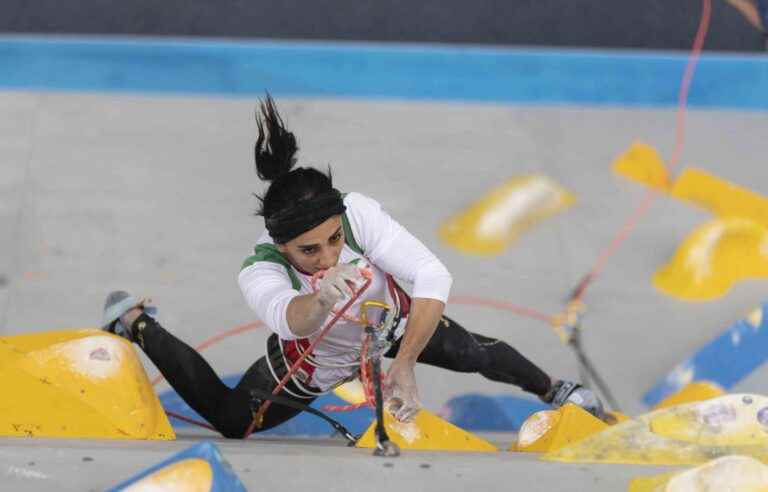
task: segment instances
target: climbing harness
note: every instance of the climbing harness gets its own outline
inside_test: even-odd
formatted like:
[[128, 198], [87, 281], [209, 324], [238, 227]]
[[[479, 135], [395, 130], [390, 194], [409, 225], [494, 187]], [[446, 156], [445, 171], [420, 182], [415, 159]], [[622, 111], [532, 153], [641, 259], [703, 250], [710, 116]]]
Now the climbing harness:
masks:
[[[350, 298], [339, 311], [335, 312], [333, 317], [322, 329], [315, 339], [297, 359], [291, 366], [284, 376], [273, 390], [272, 394], [275, 395], [279, 394], [293, 376], [300, 368], [305, 359], [311, 354], [315, 347], [326, 335], [336, 323], [367, 289], [370, 285], [372, 280], [372, 273], [368, 270], [360, 270], [367, 279], [364, 283]], [[263, 424], [264, 415], [271, 404], [271, 401], [265, 400], [255, 413], [252, 421], [245, 433], [244, 438], [248, 438], [255, 428], [260, 428]]]

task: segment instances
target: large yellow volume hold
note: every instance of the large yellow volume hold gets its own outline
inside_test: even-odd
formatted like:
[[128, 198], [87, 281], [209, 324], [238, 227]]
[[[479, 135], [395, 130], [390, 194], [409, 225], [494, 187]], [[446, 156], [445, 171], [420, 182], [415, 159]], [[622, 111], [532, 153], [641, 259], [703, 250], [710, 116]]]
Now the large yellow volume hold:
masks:
[[450, 245], [465, 253], [487, 256], [499, 254], [525, 230], [542, 220], [571, 206], [575, 201], [575, 197], [548, 177], [540, 175], [532, 175], [512, 179], [493, 189], [463, 212], [450, 219], [441, 226], [439, 233], [441, 238]]
[[750, 394], [732, 394], [704, 401], [696, 402], [658, 410], [616, 425], [568, 446], [544, 455], [543, 459], [570, 462], [676, 465], [704, 463], [714, 458], [735, 454], [749, 456], [765, 462], [768, 457], [768, 397]]
[[748, 278], [768, 277], [768, 229], [754, 221], [744, 218], [731, 217], [714, 219], [700, 226], [689, 235], [678, 249], [671, 261], [656, 272], [653, 278], [654, 285], [661, 291], [674, 297], [686, 300], [709, 300], [725, 295], [737, 281]]
[[745, 446], [754, 445], [763, 446], [768, 445], [768, 399], [755, 395], [728, 395], [691, 404], [671, 408], [675, 411], [663, 412], [649, 419], [649, 428], [654, 434], [679, 441], [695, 443], [700, 446]]
[[0, 399], [0, 435], [12, 436], [175, 440], [175, 435], [140, 362], [131, 344], [119, 337], [97, 330], [65, 330], [4, 337], [0, 338], [0, 378], [4, 393], [15, 397]]
[[768, 466], [748, 456], [733, 455], [714, 459], [702, 465], [680, 472], [671, 472], [652, 477], [644, 477], [635, 479], [629, 484], [628, 492], [719, 492], [728, 491], [751, 492], [768, 492]]
[[[419, 450], [477, 452], [484, 452], [499, 451], [494, 445], [458, 427], [427, 411], [421, 409], [412, 422], [404, 423], [395, 420], [388, 412], [384, 411], [384, 422], [388, 437], [402, 449]], [[360, 448], [372, 448], [376, 447], [375, 432], [375, 420], [355, 445]]]

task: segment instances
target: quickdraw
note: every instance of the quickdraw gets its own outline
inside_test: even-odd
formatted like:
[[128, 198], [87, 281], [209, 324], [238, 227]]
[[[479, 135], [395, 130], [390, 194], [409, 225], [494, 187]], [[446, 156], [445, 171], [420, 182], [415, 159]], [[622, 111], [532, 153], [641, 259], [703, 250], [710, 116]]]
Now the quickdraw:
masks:
[[[371, 285], [371, 274], [368, 270], [367, 278], [365, 282], [352, 296], [344, 305], [322, 329], [317, 337], [310, 345], [304, 353], [294, 362], [285, 375], [274, 389], [272, 394], [276, 395], [280, 393], [287, 383], [299, 369], [306, 358], [311, 354], [315, 347], [325, 336], [335, 324], [365, 291]], [[244, 434], [244, 438], [248, 438], [255, 428], [260, 428], [263, 424], [264, 415], [272, 402], [268, 400], [263, 402], [259, 408], [254, 414], [254, 418]]]
[[[370, 285], [372, 277], [370, 270], [362, 270], [367, 281], [353, 295], [341, 309], [333, 311], [334, 316], [323, 328], [317, 337], [307, 348], [302, 351], [272, 392], [273, 396], [278, 395], [293, 378], [305, 361], [317, 367], [326, 367], [312, 358], [312, 353], [315, 347], [325, 336], [339, 319], [343, 318], [360, 324], [366, 328], [360, 359], [360, 375], [367, 398], [363, 404], [346, 407], [336, 407], [332, 410], [350, 410], [366, 406], [376, 407], [384, 405], [376, 396], [382, 394], [380, 362], [381, 357], [389, 348], [394, 340], [395, 329], [400, 320], [400, 310], [380, 301], [370, 300], [363, 302], [357, 317], [345, 314]], [[265, 413], [272, 401], [277, 401], [266, 397], [254, 414], [253, 420], [243, 438], [249, 437], [253, 430], [262, 426]], [[372, 307], [382, 310], [378, 323], [374, 327], [369, 319], [369, 311]], [[393, 456], [392, 446], [382, 443], [381, 450], [386, 448], [387, 456]], [[323, 271], [313, 275], [313, 279], [322, 278]], [[372, 378], [372, 371], [377, 374]], [[327, 406], [322, 409], [327, 411]], [[328, 420], [327, 416], [322, 417]]]
[[617, 401], [614, 397], [608, 386], [584, 351], [581, 340], [581, 325], [585, 310], [584, 303], [574, 298], [567, 305], [565, 312], [552, 318], [552, 327], [558, 335], [563, 343], [572, 349], [577, 359], [581, 382], [586, 387], [590, 387], [593, 382], [613, 411], [621, 411]]

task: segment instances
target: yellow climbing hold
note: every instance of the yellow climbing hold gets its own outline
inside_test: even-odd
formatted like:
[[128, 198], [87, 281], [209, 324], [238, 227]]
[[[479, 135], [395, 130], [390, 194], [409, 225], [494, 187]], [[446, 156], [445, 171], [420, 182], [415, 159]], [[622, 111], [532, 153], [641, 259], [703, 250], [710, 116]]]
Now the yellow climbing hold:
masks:
[[531, 175], [512, 179], [492, 190], [462, 213], [448, 220], [440, 229], [439, 233], [442, 239], [452, 246], [463, 252], [479, 255], [494, 255], [500, 253], [523, 232], [540, 221], [565, 209], [575, 203], [575, 197], [548, 177], [541, 175]]
[[126, 340], [99, 330], [66, 330], [14, 336], [0, 338], [0, 376], [6, 393], [14, 396], [0, 401], [0, 435], [9, 436], [138, 439], [175, 439], [175, 435], [133, 348]]
[[580, 462], [671, 465], [704, 463], [712, 458], [736, 454], [746, 455], [766, 462], [768, 457], [768, 398], [759, 395], [745, 394], [732, 394], [704, 401], [696, 402], [658, 410], [623, 423], [612, 426], [602, 432], [588, 437], [574, 444], [544, 455], [542, 459], [569, 462]]
[[[476, 452], [486, 452], [499, 451], [494, 445], [446, 421], [427, 411], [422, 409], [411, 423], [402, 423], [394, 419], [388, 412], [384, 411], [384, 422], [388, 437], [402, 449], [421, 450]], [[375, 427], [375, 420], [355, 445], [360, 448], [374, 448], [376, 443], [375, 436]]]
[[617, 411], [609, 411], [605, 413], [607, 413], [609, 417], [614, 419], [614, 422], [610, 422], [611, 426], [617, 423], [621, 423], [631, 419], [630, 417], [625, 414], [622, 413]]
[[636, 142], [624, 153], [619, 156], [613, 163], [613, 170], [618, 174], [629, 179], [653, 188], [666, 191], [669, 187], [669, 177], [668, 172], [662, 160], [657, 151], [654, 147], [640, 142]]
[[208, 462], [199, 458], [191, 458], [172, 463], [158, 470], [125, 488], [122, 492], [157, 492], [161, 491], [211, 492], [213, 483], [213, 472]]
[[646, 477], [635, 479], [629, 484], [628, 492], [710, 492], [729, 491], [752, 492], [768, 492], [768, 466], [748, 456], [733, 455], [715, 459], [694, 468], [680, 472], [671, 472], [653, 477]]
[[[633, 479], [630, 483], [628, 488], [628, 492], [667, 492], [667, 486], [671, 478], [672, 478], [679, 472], [668, 472], [666, 473], [649, 477], [641, 477]], [[693, 489], [693, 492], [699, 492], [698, 489]]]
[[685, 168], [677, 179], [671, 189], [672, 196], [692, 203], [708, 210], [719, 217], [739, 217], [748, 218], [768, 228], [768, 198], [743, 187], [734, 184], [696, 168]]
[[756, 308], [752, 311], [751, 311], [747, 318], [747, 320], [751, 326], [755, 328], [759, 328], [762, 324], [763, 314], [762, 308]]
[[355, 379], [344, 384], [334, 389], [333, 392], [340, 398], [350, 404], [358, 404], [366, 401], [364, 389], [359, 379]]
[[548, 446], [554, 439], [557, 427], [560, 421], [561, 413], [556, 410], [544, 410], [536, 412], [528, 417], [523, 423], [520, 428], [517, 441], [511, 445], [509, 451], [534, 452], [540, 452]]
[[693, 231], [678, 249], [672, 260], [655, 273], [653, 283], [661, 291], [674, 297], [686, 300], [708, 300], [722, 296], [738, 281], [748, 278], [768, 277], [768, 229], [749, 219], [732, 217], [715, 219], [704, 224]]
[[688, 384], [675, 393], [669, 396], [657, 404], [654, 409], [668, 408], [682, 404], [711, 399], [726, 394], [724, 389], [716, 383], [709, 381], [697, 381]]
[[744, 187], [735, 184], [695, 167], [686, 167], [679, 175], [675, 181], [671, 184], [669, 174], [657, 151], [651, 145], [636, 143], [614, 161], [613, 168], [616, 173], [641, 184], [667, 192], [673, 197], [688, 202], [712, 212], [716, 217], [740, 217], [747, 218], [768, 227], [768, 198]]
[[658, 435], [679, 441], [691, 442], [701, 446], [723, 446], [768, 445], [768, 409], [768, 398], [746, 395], [728, 395], [696, 403], [692, 405], [685, 405], [674, 408], [674, 411], [661, 413], [649, 419], [649, 425], [652, 432]]
[[643, 143], [636, 143], [614, 162], [613, 169], [619, 174], [642, 184], [667, 192], [673, 197], [688, 202], [712, 212], [717, 218], [696, 229], [678, 249], [674, 259], [655, 273], [653, 283], [658, 289], [671, 296], [686, 300], [711, 300], [724, 295], [734, 283], [746, 278], [768, 276], [768, 198], [699, 169], [691, 167], [684, 169], [672, 184], [663, 162], [654, 148]]
[[576, 405], [567, 404], [557, 410], [546, 410], [534, 413], [521, 425], [517, 443], [511, 447], [509, 451], [532, 452], [550, 452], [572, 444], [606, 429], [608, 425]]

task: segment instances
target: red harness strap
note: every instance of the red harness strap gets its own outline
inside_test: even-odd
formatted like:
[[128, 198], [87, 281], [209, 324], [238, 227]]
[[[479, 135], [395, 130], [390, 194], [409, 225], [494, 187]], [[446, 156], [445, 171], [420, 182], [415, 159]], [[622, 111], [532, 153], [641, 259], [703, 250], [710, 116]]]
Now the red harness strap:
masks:
[[[314, 348], [330, 330], [333, 326], [365, 291], [370, 286], [371, 282], [370, 271], [367, 275], [363, 274], [367, 279], [363, 285], [352, 296], [345, 304], [339, 312], [324, 326], [315, 340], [311, 343], [307, 349], [296, 361], [291, 367], [272, 392], [273, 396], [279, 394], [293, 375], [303, 362], [312, 352]], [[253, 419], [246, 431], [243, 438], [248, 438], [256, 426], [262, 426], [264, 415], [271, 403], [268, 399], [267, 401], [263, 402], [255, 414]]]
[[[303, 353], [307, 351], [310, 346], [310, 342], [307, 338], [287, 341], [281, 340], [285, 357], [290, 367], [294, 365], [299, 359]], [[294, 376], [303, 384], [307, 385], [311, 385], [311, 380], [314, 374], [316, 367], [312, 365], [305, 358], [299, 365], [295, 372]]]
[[411, 299], [405, 291], [399, 285], [390, 274], [386, 274], [387, 284], [391, 297], [399, 303], [400, 307], [400, 317], [403, 318], [407, 317], [410, 309]]

